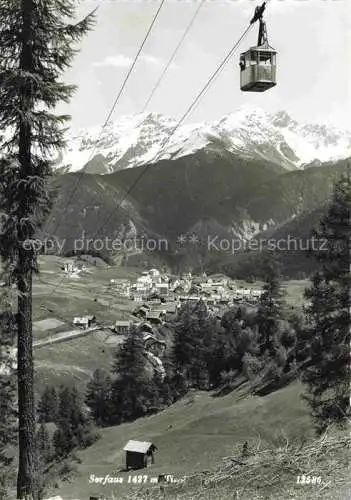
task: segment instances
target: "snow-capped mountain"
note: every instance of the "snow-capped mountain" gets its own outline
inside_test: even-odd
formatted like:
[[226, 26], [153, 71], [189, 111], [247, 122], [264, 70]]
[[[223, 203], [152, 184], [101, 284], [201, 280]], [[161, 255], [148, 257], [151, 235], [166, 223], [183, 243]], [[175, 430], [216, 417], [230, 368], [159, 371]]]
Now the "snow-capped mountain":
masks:
[[89, 130], [81, 130], [78, 135], [69, 140], [68, 146], [58, 160], [57, 166], [70, 171], [77, 171], [84, 168], [88, 172], [108, 173], [118, 170], [137, 166], [163, 159], [175, 159], [205, 148], [230, 151], [243, 158], [269, 161], [289, 169], [302, 168], [306, 164], [340, 160], [351, 156], [351, 131], [344, 131], [316, 124], [300, 124], [283, 111], [272, 115], [258, 108], [242, 107], [238, 111], [212, 123], [202, 123], [177, 126], [177, 121], [156, 113], [148, 113], [122, 117], [114, 122], [109, 122], [102, 131], [100, 126]]

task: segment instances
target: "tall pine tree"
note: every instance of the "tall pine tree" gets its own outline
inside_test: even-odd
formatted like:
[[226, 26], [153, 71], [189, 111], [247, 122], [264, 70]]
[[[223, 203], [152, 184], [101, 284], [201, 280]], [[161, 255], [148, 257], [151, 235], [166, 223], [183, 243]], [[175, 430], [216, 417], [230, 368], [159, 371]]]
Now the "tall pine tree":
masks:
[[294, 330], [291, 329], [287, 321], [287, 311], [282, 284], [281, 269], [279, 258], [277, 254], [271, 254], [267, 259], [264, 266], [266, 278], [261, 297], [256, 318], [258, 333], [259, 360], [262, 368], [260, 376], [262, 382], [273, 389], [282, 380], [288, 366], [292, 364], [289, 354], [295, 342], [294, 337]]
[[320, 270], [313, 276], [311, 288], [307, 289], [305, 295], [309, 303], [307, 309], [308, 326], [307, 331], [308, 347], [307, 351], [308, 361], [303, 372], [303, 378], [308, 390], [305, 396], [311, 407], [317, 429], [323, 431], [331, 422], [341, 423], [346, 422], [349, 410], [350, 356], [350, 235], [351, 184], [350, 168], [337, 184], [326, 215], [321, 221], [319, 229], [314, 233], [315, 241], [318, 245], [314, 252], [321, 265]]
[[11, 280], [18, 288], [18, 312], [17, 317], [18, 339], [18, 393], [19, 415], [19, 463], [17, 487], [17, 496], [21, 499], [27, 497], [38, 499], [35, 459], [35, 414], [33, 382], [32, 329], [32, 276], [37, 266], [35, 250], [30, 243], [43, 219], [50, 209], [51, 199], [47, 189], [47, 180], [51, 173], [51, 161], [53, 153], [64, 146], [62, 124], [67, 120], [68, 116], [56, 116], [51, 112], [60, 101], [68, 101], [74, 90], [73, 86], [66, 85], [59, 81], [60, 74], [69, 67], [75, 52], [71, 44], [80, 40], [89, 30], [93, 20], [91, 14], [78, 24], [69, 24], [75, 16], [75, 2], [71, 0], [0, 0], [0, 130], [5, 131], [5, 138], [0, 141], [2, 156], [0, 163], [1, 180], [0, 189], [0, 212], [2, 216], [1, 229], [0, 254], [7, 264], [11, 274]]
[[50, 435], [45, 423], [42, 423], [39, 428], [36, 435], [36, 447], [37, 457], [39, 476], [39, 484], [38, 488], [39, 498], [44, 498], [44, 494], [46, 489], [48, 477], [49, 465], [50, 462], [54, 457], [52, 442]]
[[83, 401], [76, 387], [73, 388], [62, 386], [60, 390], [59, 398], [60, 400], [58, 414], [56, 423], [57, 429], [54, 435], [54, 439], [55, 451], [58, 458], [66, 457], [76, 448], [84, 448], [90, 445], [96, 440], [97, 436], [94, 431], [91, 421], [85, 410]]
[[39, 402], [37, 411], [39, 416], [39, 422], [42, 423], [51, 422], [55, 422], [57, 418], [58, 412], [59, 401], [57, 392], [55, 387], [46, 387]]
[[259, 329], [259, 338], [260, 354], [266, 353], [270, 358], [274, 358], [276, 350], [279, 345], [279, 334], [280, 322], [284, 317], [284, 304], [279, 259], [274, 253], [267, 258], [265, 265], [265, 272], [266, 276], [262, 294], [260, 300], [257, 316], [257, 322]]
[[41, 471], [45, 470], [45, 465], [47, 465], [53, 457], [53, 453], [52, 444], [49, 432], [45, 423], [42, 423], [39, 428], [36, 435], [37, 451], [40, 460], [41, 466]]
[[249, 316], [247, 310], [244, 308], [238, 307], [240, 308], [233, 308], [223, 315], [221, 323], [224, 330], [224, 349], [223, 370], [228, 371], [232, 370], [242, 374], [245, 353], [256, 356], [258, 354], [257, 335], [257, 328], [250, 328], [247, 324], [249, 321]]
[[185, 303], [179, 312], [175, 328], [173, 348], [173, 359], [175, 370], [175, 375], [174, 380], [180, 396], [184, 395], [189, 387], [199, 387], [205, 382], [208, 374], [205, 359], [204, 344], [205, 330], [207, 325], [208, 315], [204, 304], [202, 301], [196, 304]]
[[149, 373], [147, 369], [147, 361], [145, 354], [144, 344], [141, 332], [137, 329], [132, 329], [129, 333], [125, 341], [120, 347], [116, 353], [115, 361], [113, 369], [115, 376], [112, 386], [112, 393], [111, 397], [113, 418], [114, 423], [120, 423], [124, 421], [133, 420], [148, 414], [153, 405], [154, 384], [153, 377], [153, 369]]
[[112, 382], [110, 376], [105, 370], [99, 369], [95, 370], [92, 378], [88, 384], [85, 402], [92, 412], [92, 416], [96, 424], [102, 427], [110, 424], [111, 416], [111, 396]]

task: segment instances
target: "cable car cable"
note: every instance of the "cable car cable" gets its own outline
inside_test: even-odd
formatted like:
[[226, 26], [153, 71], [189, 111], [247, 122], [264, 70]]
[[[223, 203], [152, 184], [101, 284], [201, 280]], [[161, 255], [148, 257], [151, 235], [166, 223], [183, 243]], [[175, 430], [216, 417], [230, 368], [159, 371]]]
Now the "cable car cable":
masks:
[[[164, 142], [161, 147], [161, 151], [159, 151], [151, 161], [155, 161], [166, 145], [184, 120], [199, 102], [201, 98], [224, 66], [228, 61], [242, 40], [247, 34], [253, 26], [253, 23], [251, 22], [239, 39], [231, 49], [207, 82], [203, 88], [178, 122]], [[147, 164], [144, 169], [127, 191], [121, 202], [117, 206], [108, 216], [93, 237], [93, 241], [98, 236], [100, 232], [106, 225], [120, 208], [122, 204], [131, 193], [143, 176], [147, 171], [151, 164]], [[49, 296], [51, 296], [57, 288], [59, 288], [65, 279], [65, 275], [52, 290]]]
[[189, 107], [178, 122], [170, 134], [161, 146], [161, 151], [159, 151], [151, 161], [156, 161], [163, 152], [163, 149], [168, 143], [171, 138], [183, 122], [199, 103], [201, 99], [220, 72], [231, 57], [242, 40], [251, 29], [253, 25], [250, 25], [229, 52], [223, 60], [217, 69], [212, 75], [203, 88]]
[[[201, 0], [200, 4], [196, 10], [176, 47], [156, 84], [153, 89], [141, 112], [142, 114], [150, 102], [152, 98], [173, 61], [192, 26], [201, 8], [207, 0]], [[103, 131], [107, 124], [112, 114], [114, 109], [133, 68], [134, 64], [133, 63], [121, 89], [117, 96], [110, 112], [102, 128], [99, 136], [91, 153], [87, 162], [88, 163], [92, 158]], [[136, 57], [137, 59], [157, 17], [164, 3], [162, 2], [156, 14]], [[66, 214], [67, 209], [82, 179], [84, 172], [82, 172], [68, 201], [65, 208], [64, 214]], [[53, 232], [56, 232], [61, 223], [58, 223]]]
[[185, 119], [199, 102], [201, 98], [209, 87], [218, 74], [233, 54], [233, 53], [247, 33], [251, 29], [252, 25], [250, 25], [245, 31], [223, 60], [217, 69], [210, 78], [192, 103], [185, 112], [162, 144], [161, 149], [155, 156], [148, 165], [145, 165], [145, 169], [141, 171], [141, 173], [130, 187], [127, 192], [125, 196], [120, 203], [110, 214], [104, 222], [100, 227], [97, 233], [93, 237], [93, 239], [97, 237], [99, 233], [106, 225], [111, 219], [121, 205], [131, 193], [135, 187], [141, 179], [145, 174], [150, 166], [150, 163], [157, 160], [158, 156], [163, 153], [163, 149], [168, 142], [174, 134], [178, 129]]
[[170, 58], [161, 75], [152, 90], [149, 97], [146, 102], [141, 112], [142, 114], [145, 110], [152, 99], [155, 93], [162, 81], [169, 68], [177, 54], [179, 50], [191, 28], [200, 10], [203, 6], [207, 0], [201, 0], [201, 2], [196, 10], [182, 36], [173, 53]]
[[[251, 29], [252, 25], [250, 25], [229, 52], [220, 65], [207, 82], [206, 84], [186, 111], [168, 136], [164, 142], [161, 147], [161, 151], [159, 151], [151, 161], [155, 161], [160, 154], [162, 154], [164, 146], [166, 145], [184, 120], [199, 102], [201, 98], [209, 87], [212, 82], [229, 59], [244, 37], [248, 32]], [[150, 167], [150, 163], [147, 165], [145, 165], [145, 169], [141, 171], [141, 173], [127, 191], [125, 196], [120, 203], [110, 214], [104, 222], [100, 227], [98, 231], [94, 236], [93, 239], [97, 237], [99, 233], [106, 225], [110, 221], [112, 217], [120, 207], [120, 206], [126, 199], [131, 193], [143, 176], [147, 171], [148, 167]]]
[[[185, 119], [193, 110], [197, 104], [199, 104], [201, 98], [207, 90], [213, 81], [217, 76], [223, 67], [233, 54], [233, 53], [247, 33], [251, 29], [252, 25], [250, 25], [229, 52], [220, 65], [207, 82], [203, 88], [192, 103], [185, 112], [162, 144], [161, 149], [150, 162], [150, 163], [158, 160], [159, 155], [163, 153], [163, 149], [168, 143], [171, 138], [178, 129]], [[149, 165], [146, 165], [146, 167], [141, 173], [132, 185], [128, 190], [126, 194], [121, 203], [125, 201], [126, 197], [130, 195], [133, 190], [146, 172]], [[114, 210], [99, 229], [99, 231], [104, 228], [119, 207], [118, 205]], [[95, 237], [98, 236], [99, 232], [95, 234]]]
[[[98, 142], [100, 140], [104, 130], [110, 119], [114, 111], [119, 100], [139, 57], [150, 34], [154, 25], [163, 6], [166, 0], [162, 0], [155, 14], [147, 32], [131, 65], [120, 89], [109, 112], [98, 137], [94, 142], [94, 146], [92, 151], [88, 159], [87, 164], [91, 160], [96, 150]], [[71, 202], [85, 173], [84, 170], [82, 170], [66, 204], [65, 210], [61, 219], [66, 215], [67, 209]], [[60, 221], [53, 230], [54, 235], [61, 223]], [[50, 215], [48, 220], [50, 222]]]
[[[88, 162], [90, 161], [96, 149], [97, 144], [101, 137], [102, 133], [108, 122], [131, 73], [137, 59], [141, 52], [163, 5], [166, 0], [163, 0], [160, 5], [157, 11], [146, 35], [131, 67], [109, 113], [107, 118], [105, 121], [99, 136], [95, 143], [94, 149], [89, 158]], [[165, 68], [150, 95], [144, 107], [144, 110], [152, 98], [156, 90], [160, 84], [176, 55], [190, 30], [201, 8], [207, 0], [201, 0], [201, 3], [196, 10], [182, 36]], [[64, 213], [65, 214], [82, 179], [85, 171], [82, 171], [66, 205]], [[128, 194], [128, 192], [118, 208], [126, 211], [121, 205]], [[56, 225], [53, 231], [55, 234], [61, 222]], [[57, 285], [58, 286], [65, 280], [65, 276]]]

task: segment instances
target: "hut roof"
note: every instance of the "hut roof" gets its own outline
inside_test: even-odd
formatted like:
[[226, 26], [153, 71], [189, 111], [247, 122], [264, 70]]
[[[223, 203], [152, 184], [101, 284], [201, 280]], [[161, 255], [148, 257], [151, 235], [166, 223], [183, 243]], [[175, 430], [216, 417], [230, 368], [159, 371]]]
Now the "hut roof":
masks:
[[127, 451], [141, 453], [147, 453], [147, 452], [152, 445], [152, 443], [150, 442], [144, 442], [140, 441], [130, 440], [125, 446], [122, 450]]

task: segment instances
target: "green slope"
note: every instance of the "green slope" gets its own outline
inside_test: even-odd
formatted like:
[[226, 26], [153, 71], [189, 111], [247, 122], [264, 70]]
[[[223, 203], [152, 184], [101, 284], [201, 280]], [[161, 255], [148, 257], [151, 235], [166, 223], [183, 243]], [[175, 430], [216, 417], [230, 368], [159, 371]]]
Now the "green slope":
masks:
[[[302, 387], [298, 383], [264, 397], [247, 396], [244, 388], [223, 397], [213, 397], [207, 393], [193, 393], [160, 413], [134, 422], [102, 430], [102, 437], [95, 445], [79, 454], [81, 462], [78, 466], [77, 475], [71, 483], [60, 487], [59, 493], [64, 499], [84, 498], [94, 495], [116, 492], [116, 487], [89, 485], [89, 475], [104, 476], [108, 474], [128, 478], [129, 473], [118, 471], [124, 463], [123, 447], [129, 439], [153, 441], [158, 448], [156, 463], [146, 471], [151, 478], [161, 473], [171, 474], [179, 478], [193, 473], [212, 468], [226, 456], [240, 453], [244, 442], [248, 441], [250, 449], [273, 447], [285, 442], [287, 435], [290, 442], [298, 444], [313, 437], [312, 425], [308, 412], [300, 397]], [[130, 484], [118, 485], [118, 495], [130, 492]]]

